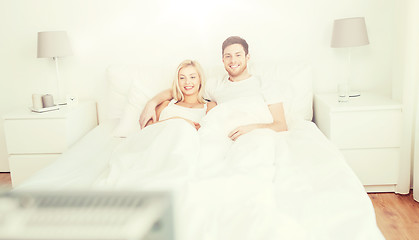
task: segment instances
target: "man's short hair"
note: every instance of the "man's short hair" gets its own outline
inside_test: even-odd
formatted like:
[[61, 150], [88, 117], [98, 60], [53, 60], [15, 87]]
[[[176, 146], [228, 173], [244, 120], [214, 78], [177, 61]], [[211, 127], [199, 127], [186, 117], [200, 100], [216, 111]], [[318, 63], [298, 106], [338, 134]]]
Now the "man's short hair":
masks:
[[248, 53], [248, 45], [246, 41], [242, 38], [237, 36], [231, 36], [224, 41], [222, 45], [222, 55], [224, 54], [224, 50], [229, 46], [234, 44], [238, 44], [242, 45], [243, 48], [245, 52], [245, 55], [249, 54]]

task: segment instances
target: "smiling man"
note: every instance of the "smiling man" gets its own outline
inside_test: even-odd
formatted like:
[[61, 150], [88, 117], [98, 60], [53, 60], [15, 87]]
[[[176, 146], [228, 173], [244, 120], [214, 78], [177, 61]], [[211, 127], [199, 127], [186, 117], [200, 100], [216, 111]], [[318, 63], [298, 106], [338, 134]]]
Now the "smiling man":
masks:
[[250, 77], [250, 75], [247, 71], [247, 61], [249, 60], [248, 47], [247, 43], [243, 40], [237, 37], [229, 37], [223, 44], [223, 51], [222, 53], [224, 66], [229, 75], [229, 80], [234, 82], [239, 81], [246, 79]]
[[[228, 78], [222, 79], [217, 79], [213, 82], [209, 82], [205, 90], [207, 98], [220, 104], [229, 101], [243, 97], [248, 97], [256, 95], [260, 95], [264, 98], [265, 102], [268, 106], [272, 116], [273, 121], [269, 123], [251, 124], [237, 127], [229, 133], [228, 137], [234, 140], [243, 135], [255, 129], [262, 128], [267, 128], [278, 132], [287, 130], [287, 126], [285, 118], [283, 105], [276, 95], [262, 90], [261, 85], [261, 81], [256, 77], [251, 75], [248, 71], [247, 64], [250, 58], [247, 41], [237, 36], [233, 36], [226, 39], [222, 45], [222, 59], [224, 67], [228, 74]], [[147, 103], [140, 117], [140, 124], [142, 129], [150, 118], [155, 122], [155, 108], [162, 102], [172, 98], [170, 91], [167, 90], [157, 95]]]
[[207, 96], [218, 104], [242, 97], [250, 97], [256, 95], [261, 95], [264, 99], [270, 110], [273, 119], [272, 123], [251, 124], [238, 127], [229, 133], [229, 138], [235, 140], [242, 135], [258, 128], [268, 128], [278, 132], [287, 130], [287, 126], [284, 113], [283, 105], [280, 99], [277, 98], [276, 93], [272, 94], [261, 87], [261, 79], [251, 75], [248, 71], [247, 64], [250, 58], [247, 41], [237, 36], [233, 36], [226, 39], [222, 45], [222, 59], [225, 69], [228, 73], [228, 79], [221, 79], [216, 83], [210, 83], [206, 89]]

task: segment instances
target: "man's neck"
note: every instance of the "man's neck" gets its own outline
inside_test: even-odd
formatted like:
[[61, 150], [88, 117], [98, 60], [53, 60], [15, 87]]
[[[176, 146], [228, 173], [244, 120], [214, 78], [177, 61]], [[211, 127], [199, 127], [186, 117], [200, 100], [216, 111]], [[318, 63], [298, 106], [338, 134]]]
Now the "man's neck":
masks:
[[250, 75], [247, 71], [245, 72], [244, 72], [238, 76], [232, 77], [234, 76], [229, 75], [229, 80], [233, 82], [236, 82], [241, 81], [247, 79], [251, 77], [251, 73]]

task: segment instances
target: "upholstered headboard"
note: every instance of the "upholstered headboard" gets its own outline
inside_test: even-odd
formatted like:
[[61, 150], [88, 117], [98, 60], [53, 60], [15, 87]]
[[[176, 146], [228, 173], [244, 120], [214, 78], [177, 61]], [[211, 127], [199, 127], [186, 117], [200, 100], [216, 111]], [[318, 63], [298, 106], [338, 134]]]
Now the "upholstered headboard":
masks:
[[[175, 72], [177, 66], [165, 66], [127, 65], [112, 65], [107, 68], [108, 87], [108, 118], [113, 119], [119, 119], [119, 123], [114, 132], [115, 136], [123, 137], [127, 135], [131, 132], [139, 129], [138, 120], [141, 112], [146, 102], [157, 93], [163, 90], [170, 88]], [[254, 75], [261, 77], [262, 81], [269, 83], [273, 90], [282, 95], [284, 102], [285, 115], [288, 123], [298, 120], [307, 120], [311, 121], [313, 116], [312, 103], [313, 94], [312, 89], [312, 73], [310, 65], [305, 63], [255, 63], [251, 62], [249, 65], [249, 72]], [[217, 66], [204, 67], [205, 74], [208, 82], [215, 78], [222, 78], [226, 73], [222, 65]]]

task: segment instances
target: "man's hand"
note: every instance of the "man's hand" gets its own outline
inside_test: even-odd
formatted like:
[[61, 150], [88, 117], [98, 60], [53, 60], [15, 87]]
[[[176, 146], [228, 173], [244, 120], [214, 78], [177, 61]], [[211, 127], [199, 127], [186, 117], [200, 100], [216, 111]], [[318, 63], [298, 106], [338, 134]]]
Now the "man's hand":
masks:
[[151, 119], [152, 123], [155, 123], [157, 119], [156, 114], [156, 104], [151, 101], [149, 101], [144, 108], [140, 116], [140, 121], [139, 119], [141, 129], [143, 129]]
[[139, 119], [141, 129], [143, 129], [147, 124], [151, 119], [151, 123], [155, 123], [157, 121], [157, 117], [156, 108], [157, 106], [162, 104], [164, 101], [168, 101], [172, 99], [171, 90], [172, 89], [168, 89], [163, 91], [155, 96], [149, 101], [147, 103], [140, 116], [140, 121]]
[[251, 125], [246, 125], [238, 127], [232, 131], [228, 134], [228, 137], [234, 141], [238, 139], [237, 138], [244, 134], [245, 134], [259, 127], [258, 126], [257, 124], [249, 124]]

